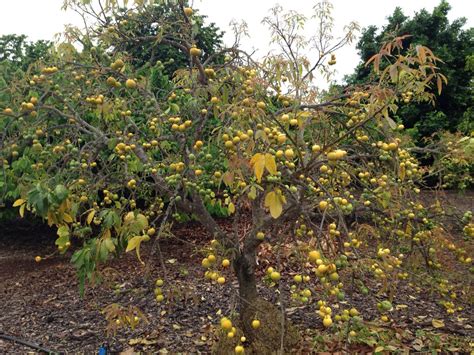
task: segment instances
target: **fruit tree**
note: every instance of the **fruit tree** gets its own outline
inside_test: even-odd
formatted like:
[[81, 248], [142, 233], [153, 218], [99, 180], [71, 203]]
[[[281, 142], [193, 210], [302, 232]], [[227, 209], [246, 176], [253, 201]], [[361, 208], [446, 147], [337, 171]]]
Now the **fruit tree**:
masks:
[[[225, 334], [243, 332], [248, 342], [228, 336], [237, 352], [243, 352], [247, 344], [262, 341], [269, 350], [289, 347], [280, 330], [292, 328], [277, 311], [263, 311], [268, 305], [258, 297], [257, 256], [263, 247], [279, 257], [267, 262], [267, 284], [280, 286], [287, 281], [294, 302], [318, 302], [320, 319], [325, 327], [358, 315], [360, 311], [352, 307], [337, 315], [331, 304], [344, 298], [343, 274], [370, 273], [380, 281], [385, 299], [378, 308], [385, 320], [399, 281], [409, 277], [405, 267], [415, 258], [422, 258], [427, 269], [443, 268], [436, 251], [445, 248], [464, 266], [472, 261], [463, 249], [448, 243], [438, 218], [443, 206], [425, 204], [418, 198], [424, 170], [410, 153], [411, 143], [403, 136], [403, 127], [391, 118], [406, 101], [430, 102], [434, 90], [441, 90], [446, 80], [437, 70], [438, 58], [426, 47], [409, 48], [400, 56], [402, 37], [386, 43], [367, 63], [379, 74], [374, 82], [348, 88], [343, 92], [318, 91], [317, 81], [331, 76], [338, 49], [352, 40], [357, 26], [351, 23], [342, 39], [333, 38], [329, 3], [318, 3], [313, 19], [276, 7], [265, 20], [280, 51], [257, 60], [236, 45], [208, 57], [196, 44], [193, 10], [181, 1], [168, 1], [175, 21], [171, 27], [166, 18], [156, 18], [157, 35], [131, 36], [126, 28], [148, 8], [144, 1], [136, 1], [136, 7], [118, 10], [118, 1], [109, 1], [109, 7], [96, 9], [93, 1], [68, 0], [65, 5], [82, 9], [84, 17], [97, 14], [88, 30], [67, 32], [70, 43], [59, 46], [51, 62], [37, 62], [23, 78], [9, 85], [10, 102], [0, 113], [2, 178], [15, 185], [18, 198], [14, 203], [22, 217], [34, 213], [56, 228], [58, 252], [64, 253], [78, 241], [82, 245], [71, 257], [82, 282], [95, 279], [99, 264], [120, 253], [135, 251], [141, 263], [140, 248], [155, 248], [164, 230], [175, 221], [195, 219], [213, 236], [202, 261], [203, 275], [218, 286], [234, 277], [239, 283], [240, 321], [236, 323], [224, 316], [220, 324]], [[116, 50], [134, 43], [167, 44], [187, 55], [189, 66], [176, 71], [159, 95], [151, 89], [151, 79], [166, 70], [164, 61], [136, 70], [132, 53]], [[300, 33], [306, 21], [317, 21], [315, 38], [305, 39]], [[269, 313], [278, 318], [276, 332], [264, 333]], [[289, 281], [280, 261], [283, 257], [297, 274]], [[218, 217], [231, 218], [233, 230], [223, 230]], [[448, 313], [457, 311], [450, 299], [443, 301]], [[311, 279], [318, 285], [317, 298], [308, 285]], [[166, 301], [159, 280], [157, 301]], [[214, 61], [224, 55], [225, 61]]]

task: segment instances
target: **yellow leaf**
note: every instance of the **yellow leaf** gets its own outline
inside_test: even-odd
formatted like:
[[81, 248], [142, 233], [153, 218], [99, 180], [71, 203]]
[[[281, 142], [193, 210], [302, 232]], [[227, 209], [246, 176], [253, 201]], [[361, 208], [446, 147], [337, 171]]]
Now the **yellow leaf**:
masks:
[[48, 211], [47, 216], [47, 221], [49, 226], [52, 226], [54, 223], [55, 225], [56, 219], [54, 215], [51, 211]]
[[264, 155], [260, 153], [256, 153], [251, 159], [250, 161], [251, 167], [252, 165], [254, 169], [254, 173], [256, 177], [258, 182], [260, 183], [261, 181], [266, 163], [265, 155]]
[[103, 239], [107, 239], [111, 238], [111, 233], [110, 229], [107, 229], [103, 232], [102, 237]]
[[443, 321], [441, 320], [433, 319], [432, 322], [432, 326], [435, 328], [443, 328], [445, 325]]
[[24, 213], [26, 205], [27, 204], [23, 204], [20, 206], [19, 213], [22, 218], [24, 217]]
[[377, 346], [379, 347], [375, 348], [374, 353], [382, 352], [385, 348], [383, 347], [385, 346]]
[[270, 191], [265, 197], [265, 207], [269, 208], [271, 216], [275, 219], [277, 219], [281, 214], [283, 210], [283, 204], [286, 203], [286, 199], [281, 193], [273, 191]]
[[17, 207], [22, 205], [25, 204], [26, 200], [22, 199], [18, 199], [13, 203], [13, 207]]
[[141, 260], [140, 253], [140, 246], [143, 241], [147, 241], [151, 238], [150, 237], [146, 235], [141, 235], [143, 236], [136, 236], [132, 238], [129, 240], [127, 245], [126, 252], [127, 252], [131, 251], [135, 249], [136, 251], [138, 260], [143, 264], [145, 263]]
[[97, 210], [92, 209], [89, 213], [86, 220], [86, 221], [89, 226], [92, 222], [94, 218], [96, 211]]
[[235, 205], [232, 203], [231, 202], [228, 206], [228, 210], [230, 214], [236, 213], [235, 212]]
[[277, 167], [276, 163], [275, 158], [272, 154], [268, 153], [266, 153], [265, 156], [265, 166], [267, 170], [270, 174], [275, 175], [277, 174]]
[[68, 223], [73, 223], [73, 219], [69, 214], [65, 213], [64, 212], [63, 219], [64, 221]]

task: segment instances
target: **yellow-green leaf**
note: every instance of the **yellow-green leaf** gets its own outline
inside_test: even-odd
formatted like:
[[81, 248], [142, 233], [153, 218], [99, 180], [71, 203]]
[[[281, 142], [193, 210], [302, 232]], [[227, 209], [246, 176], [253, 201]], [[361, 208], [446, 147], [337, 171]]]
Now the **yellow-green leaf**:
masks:
[[443, 328], [445, 325], [443, 321], [444, 320], [440, 320], [434, 319], [432, 321], [432, 326], [435, 328]]
[[374, 353], [376, 353], [384, 351], [385, 347], [384, 349], [384, 346], [379, 346], [375, 348]]
[[17, 207], [22, 205], [26, 203], [26, 200], [22, 199], [18, 199], [13, 203], [13, 207]]
[[235, 205], [233, 203], [229, 203], [228, 208], [229, 213], [231, 214], [235, 213]]
[[136, 251], [138, 260], [143, 264], [145, 263], [141, 260], [140, 253], [140, 246], [143, 241], [147, 241], [151, 238], [150, 237], [146, 235], [141, 235], [143, 236], [135, 236], [131, 238], [128, 242], [126, 250], [126, 253], [135, 249]]
[[64, 212], [63, 219], [66, 223], [73, 223], [73, 219], [69, 214], [65, 213]]
[[108, 251], [110, 252], [114, 252], [115, 250], [115, 246], [111, 238], [108, 238], [104, 240], [104, 244]]
[[286, 201], [285, 197], [280, 192], [270, 191], [265, 197], [265, 207], [267, 207], [270, 211], [271, 216], [275, 219], [277, 219], [281, 214], [283, 210], [283, 204], [287, 202]]
[[266, 153], [265, 156], [265, 167], [270, 174], [275, 175], [277, 174], [277, 167], [276, 163], [275, 158], [272, 154], [268, 153]]
[[257, 192], [255, 186], [252, 186], [249, 191], [248, 196], [251, 200], [255, 200], [256, 196], [257, 196]]
[[22, 218], [24, 217], [24, 213], [26, 205], [27, 204], [23, 204], [20, 206], [19, 213]]
[[90, 225], [92, 222], [94, 218], [96, 211], [97, 210], [92, 209], [89, 213], [86, 219], [87, 224]]
[[260, 153], [256, 153], [251, 159], [250, 161], [251, 167], [252, 165], [254, 169], [254, 173], [256, 177], [258, 182], [260, 183], [261, 181], [266, 163], [265, 155]]

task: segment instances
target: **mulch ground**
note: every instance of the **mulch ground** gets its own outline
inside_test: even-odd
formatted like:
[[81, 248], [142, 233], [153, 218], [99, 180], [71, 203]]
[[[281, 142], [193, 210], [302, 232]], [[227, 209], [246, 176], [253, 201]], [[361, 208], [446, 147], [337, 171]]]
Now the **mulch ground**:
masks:
[[[55, 255], [39, 263], [34, 262], [35, 255], [54, 254], [55, 233], [46, 228], [27, 226], [20, 224], [0, 227], [0, 333], [26, 340], [52, 350], [71, 353], [97, 353], [99, 347], [106, 343], [112, 352], [151, 351], [197, 353], [208, 353], [215, 339], [213, 327], [223, 315], [228, 315], [237, 308], [237, 288], [232, 276], [227, 274], [228, 282], [222, 286], [213, 285], [204, 279], [200, 261], [202, 256], [196, 251], [210, 241], [209, 237], [199, 225], [191, 223], [177, 227], [174, 231], [176, 238], [165, 239], [160, 245], [166, 272], [157, 256], [150, 260], [146, 246], [142, 252], [143, 261], [152, 264], [150, 279], [145, 279], [142, 266], [133, 253], [111, 261], [100, 268], [107, 277], [103, 282], [93, 287], [87, 286], [84, 296], [80, 297], [75, 270], [69, 261], [70, 255]], [[455, 316], [447, 316], [436, 295], [408, 283], [401, 283], [393, 304], [396, 309], [391, 315], [397, 328], [407, 329], [414, 334], [419, 330], [432, 329], [432, 319], [441, 320], [446, 324], [441, 331], [467, 338], [473, 337], [474, 311], [472, 303], [460, 301], [465, 311]], [[114, 303], [127, 307], [133, 305], [139, 308], [146, 317], [148, 322], [141, 322], [134, 330], [121, 328], [115, 334], [107, 332], [107, 323], [102, 312], [105, 307]], [[316, 306], [313, 302], [304, 306], [287, 305], [287, 312], [291, 320], [302, 330], [310, 329], [310, 336], [304, 337], [303, 349], [311, 349], [313, 336], [325, 331], [320, 319], [316, 314]], [[370, 278], [365, 283], [372, 292], [367, 296], [362, 296], [359, 292], [348, 290], [345, 301], [340, 307], [356, 306], [363, 314], [364, 320], [369, 322], [378, 318], [376, 304], [381, 298], [376, 292], [380, 285]], [[156, 278], [165, 278], [164, 293], [174, 289], [174, 295], [169, 302], [157, 303], [153, 291]], [[33, 349], [12, 341], [0, 339], [0, 353], [14, 354], [31, 352]], [[473, 209], [474, 197], [473, 193], [465, 195], [447, 195], [447, 201], [453, 201], [463, 209]], [[279, 301], [275, 289], [267, 286], [260, 287], [260, 293], [270, 301]], [[472, 273], [463, 276], [468, 290], [472, 290]], [[286, 275], [282, 282], [288, 281], [292, 275]], [[290, 295], [284, 294], [283, 298], [288, 299]]]

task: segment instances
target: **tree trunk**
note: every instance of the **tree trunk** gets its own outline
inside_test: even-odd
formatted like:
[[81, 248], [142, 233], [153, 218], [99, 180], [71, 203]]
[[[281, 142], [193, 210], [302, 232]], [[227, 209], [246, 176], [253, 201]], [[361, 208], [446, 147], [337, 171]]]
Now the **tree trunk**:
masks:
[[258, 296], [255, 275], [255, 267], [256, 263], [255, 258], [255, 253], [242, 253], [234, 260], [234, 270], [236, 274], [238, 280], [239, 286], [240, 306], [242, 311], [248, 308]]

